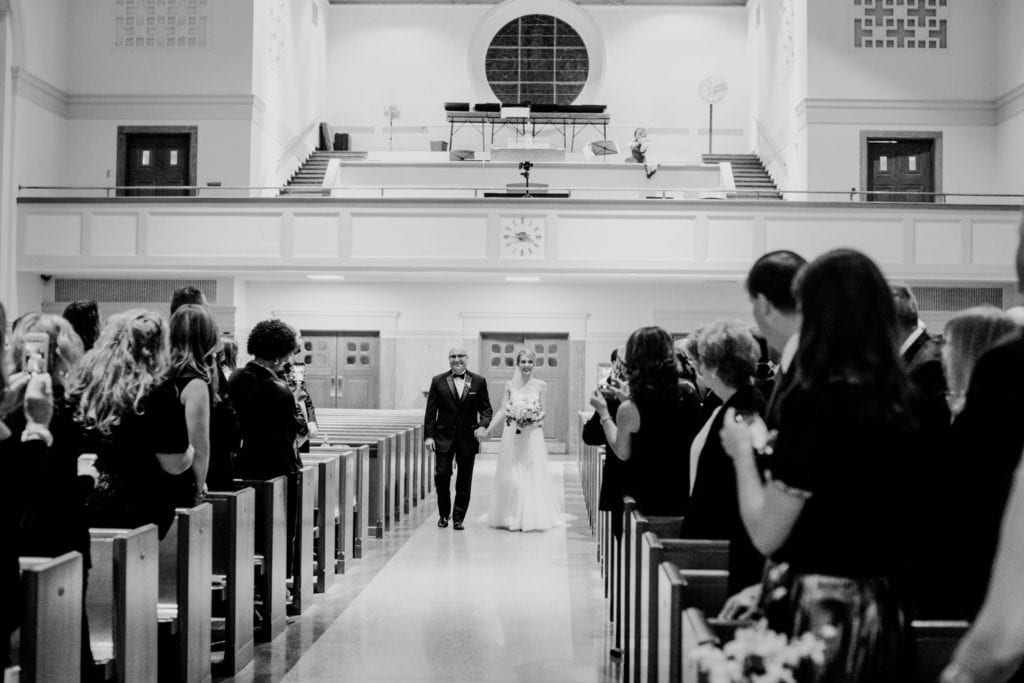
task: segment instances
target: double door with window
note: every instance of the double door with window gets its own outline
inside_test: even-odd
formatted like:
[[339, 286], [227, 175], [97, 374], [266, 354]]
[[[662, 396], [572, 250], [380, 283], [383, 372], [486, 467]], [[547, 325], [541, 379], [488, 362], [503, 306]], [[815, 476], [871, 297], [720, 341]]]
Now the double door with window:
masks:
[[516, 353], [524, 347], [536, 353], [534, 376], [547, 383], [546, 414], [543, 429], [546, 439], [560, 441], [567, 441], [568, 414], [569, 354], [568, 340], [566, 336], [515, 334], [483, 334], [481, 340], [482, 347], [480, 372], [486, 378], [492, 406], [495, 412], [501, 408], [505, 387], [513, 377]]
[[307, 390], [316, 408], [379, 408], [380, 339], [376, 333], [360, 333], [303, 331], [301, 337], [302, 359], [305, 364], [305, 381]]

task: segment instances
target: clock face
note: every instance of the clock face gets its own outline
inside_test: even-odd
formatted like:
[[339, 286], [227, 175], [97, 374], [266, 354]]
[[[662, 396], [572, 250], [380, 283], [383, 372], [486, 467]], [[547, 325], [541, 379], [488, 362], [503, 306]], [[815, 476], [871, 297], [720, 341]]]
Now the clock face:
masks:
[[545, 224], [544, 219], [537, 217], [515, 217], [501, 219], [500, 251], [503, 258], [544, 258], [544, 246]]

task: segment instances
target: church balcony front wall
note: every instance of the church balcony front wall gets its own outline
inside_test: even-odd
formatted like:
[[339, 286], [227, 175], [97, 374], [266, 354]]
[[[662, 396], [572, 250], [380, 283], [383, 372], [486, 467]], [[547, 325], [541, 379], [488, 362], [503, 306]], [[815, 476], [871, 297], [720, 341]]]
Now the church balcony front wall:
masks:
[[889, 277], [932, 282], [1013, 281], [1020, 207], [1010, 205], [838, 203], [765, 201], [584, 200], [578, 199], [341, 199], [320, 197], [249, 199], [185, 198], [178, 200], [21, 198], [17, 210], [17, 268], [24, 272], [95, 274], [162, 272], [338, 272], [342, 271], [565, 274], [693, 276], [698, 279], [742, 279], [753, 260], [766, 251], [785, 248], [813, 257], [833, 247], [855, 247], [875, 258]]

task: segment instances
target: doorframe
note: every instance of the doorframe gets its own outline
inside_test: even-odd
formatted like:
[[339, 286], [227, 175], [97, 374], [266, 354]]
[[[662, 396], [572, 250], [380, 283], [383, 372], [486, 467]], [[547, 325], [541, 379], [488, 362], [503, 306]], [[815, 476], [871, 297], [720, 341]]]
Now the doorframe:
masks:
[[[384, 337], [379, 330], [366, 329], [356, 330], [346, 327], [333, 328], [320, 326], [312, 326], [305, 328], [290, 322], [298, 331], [300, 339], [306, 336], [329, 336], [337, 338], [346, 335], [372, 337], [378, 339], [376, 376], [377, 386], [377, 410], [384, 409], [384, 357], [385, 353], [384, 344]], [[340, 353], [336, 358], [336, 372], [341, 372], [337, 365], [340, 359]], [[277, 312], [273, 313], [277, 318]]]
[[[127, 136], [137, 134], [188, 134], [190, 146], [188, 175], [186, 184], [193, 187], [197, 185], [198, 126], [118, 126], [117, 128], [116, 186], [124, 186], [126, 177], [127, 155]], [[189, 196], [196, 196], [196, 190], [188, 190]], [[118, 190], [117, 194], [120, 196], [122, 191]]]
[[[868, 184], [870, 168], [868, 152], [868, 146], [869, 140], [878, 139], [890, 139], [914, 141], [931, 140], [933, 144], [933, 191], [936, 195], [936, 203], [944, 203], [943, 197], [937, 196], [943, 194], [943, 131], [877, 130], [860, 130], [860, 188], [862, 192], [868, 191]], [[861, 195], [861, 201], [866, 200], [866, 195]]]

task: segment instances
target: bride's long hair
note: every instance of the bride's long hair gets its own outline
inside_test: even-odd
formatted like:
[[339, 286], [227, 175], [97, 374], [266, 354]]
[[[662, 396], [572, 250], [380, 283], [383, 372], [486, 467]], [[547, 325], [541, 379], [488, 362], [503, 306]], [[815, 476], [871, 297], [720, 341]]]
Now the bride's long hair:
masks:
[[515, 355], [515, 367], [512, 379], [513, 382], [521, 386], [525, 384], [519, 365], [520, 360], [523, 356], [527, 356], [536, 363], [536, 353], [527, 348], [520, 348]]

